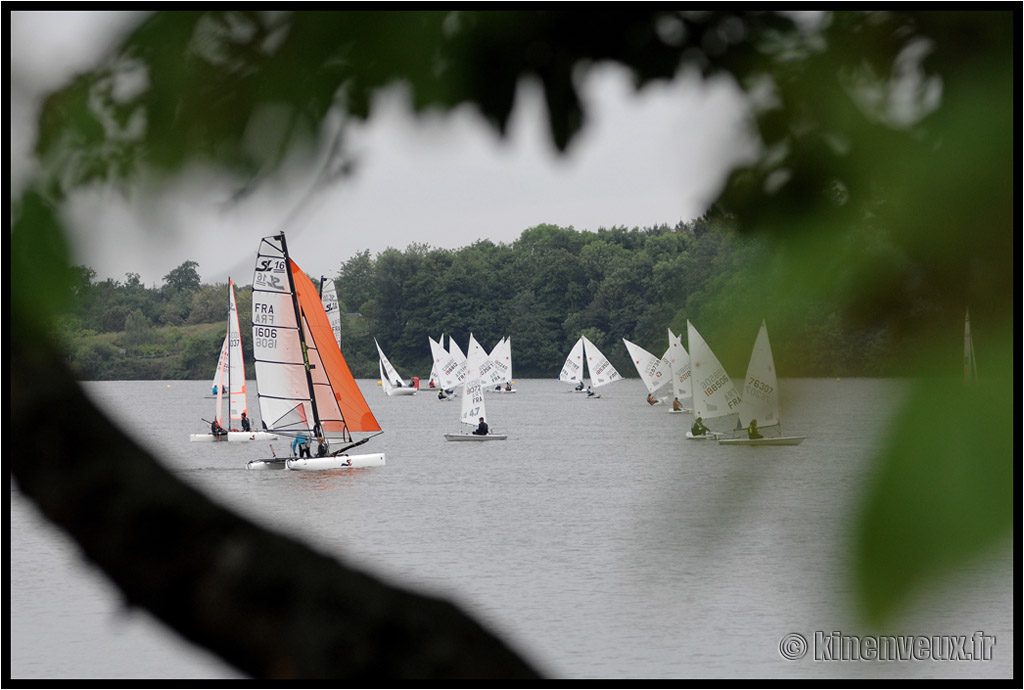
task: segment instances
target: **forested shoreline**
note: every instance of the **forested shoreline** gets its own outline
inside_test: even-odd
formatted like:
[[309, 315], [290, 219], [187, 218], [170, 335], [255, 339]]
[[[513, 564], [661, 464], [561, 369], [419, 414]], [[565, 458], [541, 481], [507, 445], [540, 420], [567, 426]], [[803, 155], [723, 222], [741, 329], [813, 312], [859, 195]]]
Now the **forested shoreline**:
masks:
[[[593, 233], [543, 224], [526, 230], [511, 244], [480, 241], [456, 250], [432, 248], [425, 244], [386, 250], [373, 257], [366, 250], [342, 262], [335, 279], [343, 315], [342, 349], [355, 376], [365, 378], [377, 377], [376, 337], [396, 367], [407, 376], [427, 376], [431, 366], [427, 337], [453, 336], [463, 346], [471, 333], [487, 348], [506, 335], [512, 340], [514, 375], [520, 378], [555, 378], [572, 343], [583, 333], [601, 348], [625, 376], [636, 375], [621, 340], [626, 338], [659, 355], [667, 346], [667, 328], [685, 335], [687, 318], [702, 332], [733, 376], [741, 376], [761, 319], [767, 319], [780, 375], [794, 377], [897, 375], [887, 364], [891, 330], [886, 324], [849, 325], [828, 295], [766, 294], [765, 289], [785, 277], [786, 265], [765, 241], [736, 234], [725, 217], [711, 215], [672, 227], [602, 229]], [[58, 327], [70, 364], [80, 380], [197, 379], [211, 378], [223, 339], [227, 300], [227, 284], [202, 284], [195, 261], [187, 261], [166, 275], [162, 287], [146, 288], [132, 272], [123, 281], [96, 281], [93, 269], [79, 265], [70, 307]], [[251, 342], [251, 284], [235, 280], [248, 377], [253, 377]]]

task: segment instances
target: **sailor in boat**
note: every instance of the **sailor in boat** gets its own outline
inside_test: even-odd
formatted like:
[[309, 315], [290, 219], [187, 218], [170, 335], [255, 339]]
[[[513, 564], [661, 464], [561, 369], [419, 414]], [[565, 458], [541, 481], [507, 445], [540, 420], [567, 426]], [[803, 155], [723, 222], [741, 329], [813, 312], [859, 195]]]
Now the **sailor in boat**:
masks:
[[240, 423], [242, 431], [249, 432], [251, 431], [251, 425], [250, 421], [247, 416], [246, 412], [243, 411], [241, 414], [241, 418]]
[[758, 432], [757, 425], [757, 419], [752, 419], [748, 427], [748, 433], [749, 439], [755, 440], [758, 439], [762, 439], [763, 435]]
[[578, 385], [575, 390], [580, 391], [584, 390], [584, 386], [583, 381], [580, 381]]
[[316, 456], [321, 457], [328, 455], [329, 451], [329, 445], [323, 436], [317, 436], [318, 446]]
[[215, 419], [211, 424], [211, 432], [214, 436], [216, 441], [219, 437], [228, 435], [228, 431], [224, 429], [219, 422]]
[[[587, 397], [591, 397], [595, 395], [592, 390], [592, 388], [588, 386], [586, 390], [587, 390]], [[581, 386], [582, 388], [582, 384], [581, 382]]]
[[511, 384], [510, 382], [506, 382], [505, 389], [507, 391], [511, 391], [512, 389]]
[[651, 405], [653, 405], [657, 404], [658, 400], [657, 399], [653, 397], [653, 395], [649, 393], [646, 399], [647, 403]]
[[213, 385], [212, 390], [212, 394], [216, 396], [218, 388], [217, 385]]
[[293, 457], [297, 455], [299, 457], [310, 457], [310, 440], [308, 436], [304, 434], [296, 436], [291, 445], [291, 452]]
[[682, 410], [682, 406], [679, 402], [678, 398], [674, 398], [673, 403], [673, 410], [676, 411], [680, 411]]
[[711, 430], [703, 424], [702, 417], [698, 416], [691, 427], [691, 436], [701, 436], [705, 435]]
[[438, 391], [438, 396], [437, 396], [439, 400], [445, 400], [448, 396], [447, 397], [446, 392], [443, 388]]
[[479, 417], [479, 426], [471, 433], [474, 435], [479, 435], [484, 436], [489, 433], [489, 428], [483, 417]]

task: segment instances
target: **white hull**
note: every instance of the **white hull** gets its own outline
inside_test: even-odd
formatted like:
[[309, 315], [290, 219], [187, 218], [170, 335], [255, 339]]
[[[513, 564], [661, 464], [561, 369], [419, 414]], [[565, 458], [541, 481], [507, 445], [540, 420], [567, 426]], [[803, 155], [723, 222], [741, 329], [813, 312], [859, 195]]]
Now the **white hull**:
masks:
[[394, 388], [387, 392], [388, 397], [404, 396], [409, 396], [414, 395], [417, 391], [417, 389], [409, 387], [403, 387], [399, 388]]
[[245, 467], [249, 470], [282, 470], [286, 469], [284, 458], [275, 458], [271, 459], [261, 459], [249, 461]]
[[199, 434], [190, 434], [190, 442], [225, 442], [223, 441], [234, 442], [263, 441], [278, 440], [278, 435], [270, 432], [261, 431], [253, 432], [231, 431], [225, 436], [221, 435], [216, 437], [211, 433]]
[[446, 433], [444, 436], [446, 441], [469, 441], [473, 442], [494, 441], [500, 441], [507, 440], [508, 436], [505, 434], [493, 434], [483, 435]]
[[307, 458], [289, 458], [284, 461], [287, 469], [297, 471], [310, 471], [340, 469], [374, 467], [385, 466], [385, 454], [380, 452], [375, 454], [343, 455]]
[[798, 445], [807, 437], [801, 436], [792, 436], [788, 437], [776, 437], [757, 439], [742, 438], [730, 439], [720, 439], [718, 444], [723, 445], [767, 446]]
[[686, 438], [689, 440], [714, 440], [718, 438], [720, 434], [714, 432], [710, 432], [704, 435], [693, 435], [691, 431], [686, 431]]

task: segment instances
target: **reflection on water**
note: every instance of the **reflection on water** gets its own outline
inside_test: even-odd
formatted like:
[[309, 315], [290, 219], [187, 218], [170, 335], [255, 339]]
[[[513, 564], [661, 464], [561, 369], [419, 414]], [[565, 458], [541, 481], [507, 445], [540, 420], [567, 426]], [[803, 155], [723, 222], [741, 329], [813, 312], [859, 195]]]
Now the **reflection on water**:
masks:
[[[1008, 678], [1013, 669], [1012, 562], [1009, 551], [968, 566], [908, 611], [895, 634], [991, 634], [998, 640], [990, 662], [834, 663], [783, 659], [779, 643], [787, 634], [868, 634], [849, 607], [848, 556], [843, 544], [851, 529], [866, 462], [904, 388], [900, 382], [862, 379], [782, 381], [785, 432], [808, 437], [797, 447], [727, 447], [685, 440], [691, 416], [668, 414], [668, 406], [647, 406], [644, 386], [633, 378], [605, 387], [600, 401], [569, 393], [558, 381], [518, 380], [516, 395], [487, 395], [488, 423], [511, 436], [507, 443], [447, 444], [441, 434], [459, 430], [456, 407], [429, 393], [389, 399], [370, 381], [360, 382], [386, 434], [366, 445], [387, 451], [386, 467], [322, 472], [247, 472], [247, 460], [288, 452], [288, 441], [230, 444], [189, 444], [188, 434], [203, 430], [206, 382], [118, 382], [86, 384], [88, 391], [181, 478], [254, 521], [308, 542], [317, 549], [406, 587], [450, 597], [503, 635], [551, 676], [569, 678], [795, 677], [800, 678]], [[43, 525], [12, 488], [11, 571], [11, 652], [13, 677], [233, 678], [234, 671], [178, 640], [141, 614], [125, 614], [114, 591], [78, 558], [75, 548]]]

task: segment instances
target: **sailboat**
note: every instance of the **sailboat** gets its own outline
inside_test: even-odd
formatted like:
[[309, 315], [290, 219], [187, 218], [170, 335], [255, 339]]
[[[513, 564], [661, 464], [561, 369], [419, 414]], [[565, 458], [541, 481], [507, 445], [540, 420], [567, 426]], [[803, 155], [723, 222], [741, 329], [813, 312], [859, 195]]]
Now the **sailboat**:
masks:
[[[460, 412], [460, 423], [464, 426], [477, 427], [478, 423], [487, 419], [486, 408], [481, 381], [481, 369], [489, 369], [486, 353], [482, 349], [471, 334], [468, 350], [466, 368], [467, 372], [463, 387]], [[465, 441], [478, 442], [507, 440], [508, 436], [504, 434], [497, 434], [489, 431], [485, 434], [464, 431], [459, 433], [444, 433], [445, 441]]]
[[[649, 393], [648, 402], [655, 398], [655, 393], [660, 391], [671, 382], [671, 364], [666, 355], [659, 358], [645, 349], [624, 338], [622, 339], [638, 373]], [[653, 404], [661, 404], [663, 400], [656, 400]]]
[[[248, 469], [314, 470], [382, 466], [386, 463], [384, 453], [350, 454], [350, 450], [383, 433], [352, 375], [336, 341], [318, 292], [307, 276], [289, 256], [284, 234], [262, 238], [257, 254], [253, 282], [253, 346], [261, 417], [271, 431], [287, 437], [310, 439], [314, 448], [323, 447], [323, 455], [311, 458], [289, 457], [274, 457], [249, 461]], [[318, 445], [317, 438], [324, 438], [325, 443]], [[368, 434], [357, 439], [356, 434]]]
[[[573, 391], [584, 392], [584, 362], [591, 381], [591, 388], [596, 388], [621, 379], [621, 376], [603, 353], [585, 336], [581, 336], [570, 352], [559, 375], [558, 380], [577, 384]], [[587, 389], [588, 397], [600, 398], [591, 389]]]
[[326, 314], [339, 347], [341, 346], [341, 316], [339, 300], [338, 301], [336, 286], [334, 280], [321, 277], [321, 299]]
[[379, 354], [379, 367], [381, 384], [384, 391], [389, 397], [414, 395], [417, 391], [416, 387], [405, 385], [401, 377], [383, 352], [375, 337], [374, 341]]
[[[244, 431], [241, 427], [242, 414], [247, 416], [247, 400], [245, 372], [238, 315], [233, 281], [228, 278], [228, 323], [213, 384], [216, 401], [215, 420], [229, 433], [221, 435], [215, 435], [211, 432], [190, 435], [190, 442], [230, 442], [260, 440], [273, 440], [277, 438], [275, 434], [259, 431]], [[227, 398], [227, 419], [224, 414], [224, 403]]]
[[964, 380], [966, 384], [971, 384], [976, 382], [978, 377], [973, 341], [970, 324], [969, 309], [965, 311], [964, 342]]
[[489, 357], [497, 374], [495, 377], [495, 384], [494, 391], [504, 393], [515, 393], [518, 391], [513, 387], [514, 382], [512, 378], [512, 364], [510, 339], [507, 335], [499, 341], [491, 352]]
[[440, 343], [428, 336], [433, 362], [432, 379], [436, 371], [439, 400], [450, 400], [454, 395], [455, 388], [462, 385], [466, 379], [466, 361], [453, 355], [442, 346], [443, 338], [442, 334]]
[[674, 405], [669, 413], [678, 414], [685, 412], [692, 412], [693, 400], [692, 384], [690, 378], [691, 368], [689, 355], [681, 342], [681, 337], [673, 333], [670, 327], [668, 330], [669, 346], [665, 356], [670, 361], [672, 376], [672, 391], [674, 400], [679, 402], [678, 410]]
[[744, 390], [738, 413], [741, 426], [745, 428], [749, 426], [752, 420], [757, 422], [757, 429], [762, 430], [777, 427], [779, 435], [755, 439], [741, 437], [719, 440], [720, 445], [798, 445], [807, 437], [801, 436], [781, 436], [780, 413], [777, 378], [766, 324], [763, 320], [747, 368]]
[[738, 410], [741, 400], [729, 376], [702, 336], [688, 320], [687, 325], [693, 389], [694, 417], [699, 417], [710, 430], [707, 434], [695, 435], [690, 431], [686, 431], [686, 438], [693, 440], [699, 440], [718, 437], [723, 432], [735, 428], [738, 421]]

